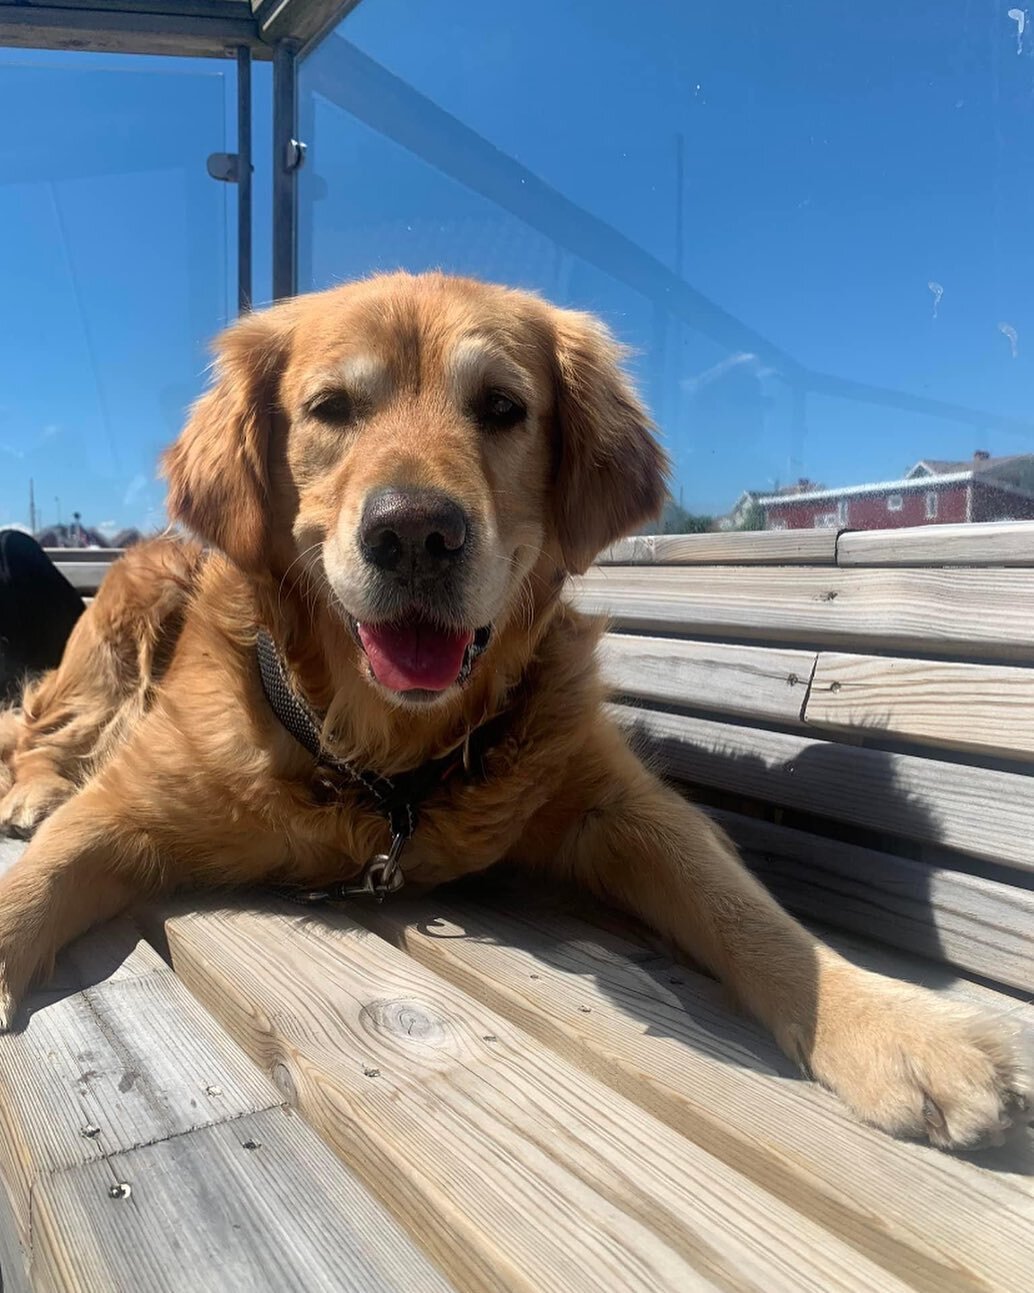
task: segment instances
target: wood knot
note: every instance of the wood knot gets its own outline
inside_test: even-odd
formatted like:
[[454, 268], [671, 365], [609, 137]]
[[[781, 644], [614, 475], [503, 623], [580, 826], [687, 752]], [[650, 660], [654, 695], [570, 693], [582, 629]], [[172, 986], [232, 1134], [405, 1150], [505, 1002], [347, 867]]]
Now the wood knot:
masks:
[[407, 999], [379, 1001], [363, 1007], [361, 1015], [376, 1031], [394, 1037], [419, 1041], [424, 1044], [436, 1046], [444, 1044], [448, 1035], [443, 1020], [422, 1003]]

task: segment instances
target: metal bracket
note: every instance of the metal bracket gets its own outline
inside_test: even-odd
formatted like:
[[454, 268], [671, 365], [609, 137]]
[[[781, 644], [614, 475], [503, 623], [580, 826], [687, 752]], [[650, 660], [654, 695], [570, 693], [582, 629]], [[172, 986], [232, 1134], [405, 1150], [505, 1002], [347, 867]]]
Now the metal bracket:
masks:
[[217, 181], [231, 183], [238, 183], [240, 179], [240, 162], [239, 153], [211, 153], [206, 160], [206, 166], [209, 176]]
[[292, 138], [285, 144], [284, 167], [285, 171], [290, 172], [298, 170], [304, 163], [307, 151], [307, 145], [303, 142]]

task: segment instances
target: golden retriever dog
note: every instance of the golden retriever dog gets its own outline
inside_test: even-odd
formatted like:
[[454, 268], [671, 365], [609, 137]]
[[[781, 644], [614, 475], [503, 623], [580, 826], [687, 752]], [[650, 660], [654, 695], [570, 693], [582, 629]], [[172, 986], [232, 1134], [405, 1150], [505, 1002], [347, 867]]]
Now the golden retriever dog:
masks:
[[398, 884], [430, 886], [502, 862], [573, 881], [638, 915], [720, 978], [801, 1066], [873, 1125], [952, 1148], [985, 1144], [1025, 1121], [1032, 1081], [1009, 1026], [851, 965], [799, 926], [748, 873], [722, 831], [645, 767], [607, 715], [594, 653], [602, 626], [564, 603], [566, 577], [584, 571], [603, 547], [654, 517], [663, 502], [665, 462], [646, 413], [621, 370], [619, 348], [599, 322], [516, 291], [438, 275], [395, 274], [292, 300], [241, 320], [220, 340], [216, 380], [165, 459], [171, 515], [207, 547], [165, 538], [137, 548], [116, 565], [72, 636], [61, 668], [27, 689], [19, 717], [6, 725], [8, 780], [0, 820], [35, 837], [0, 882], [0, 1016], [9, 1028], [25, 989], [45, 976], [64, 943], [135, 902], [184, 886], [277, 883], [346, 893], [350, 881], [382, 893]]

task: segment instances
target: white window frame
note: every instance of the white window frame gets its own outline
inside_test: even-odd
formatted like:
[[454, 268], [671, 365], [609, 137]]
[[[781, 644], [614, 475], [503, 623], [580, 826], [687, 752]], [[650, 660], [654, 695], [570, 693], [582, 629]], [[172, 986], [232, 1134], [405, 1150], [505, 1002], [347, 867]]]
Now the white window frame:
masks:
[[816, 513], [814, 517], [813, 528], [818, 528], [822, 529], [831, 528], [837, 528], [838, 522], [838, 512], [829, 512], [827, 513]]
[[925, 496], [925, 516], [927, 520], [936, 520], [938, 516], [939, 500], [939, 494], [935, 491], [928, 491]]
[[899, 493], [887, 495], [887, 512], [899, 512], [903, 510], [903, 495]]

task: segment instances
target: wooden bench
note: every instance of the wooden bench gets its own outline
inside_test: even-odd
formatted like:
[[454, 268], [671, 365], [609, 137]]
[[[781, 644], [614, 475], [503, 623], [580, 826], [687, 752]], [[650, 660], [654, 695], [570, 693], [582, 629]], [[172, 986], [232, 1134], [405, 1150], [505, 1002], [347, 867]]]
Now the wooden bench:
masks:
[[[57, 982], [35, 998], [25, 1030], [0, 1039], [0, 1251], [5, 1289], [156, 1289], [669, 1290], [673, 1289], [1027, 1291], [1034, 1268], [1034, 1159], [1023, 1145], [961, 1158], [890, 1139], [858, 1124], [831, 1095], [800, 1079], [761, 1029], [730, 1013], [716, 983], [667, 957], [641, 929], [582, 900], [517, 897], [494, 879], [421, 898], [312, 912], [256, 896], [227, 905], [140, 914], [89, 935], [63, 957]], [[618, 714], [732, 831], [767, 884], [851, 958], [1034, 1023], [1034, 823], [1031, 770], [1034, 711], [1034, 526], [943, 527], [893, 534], [780, 533], [638, 539], [615, 550], [573, 590], [577, 601], [615, 617], [604, 650]]]

